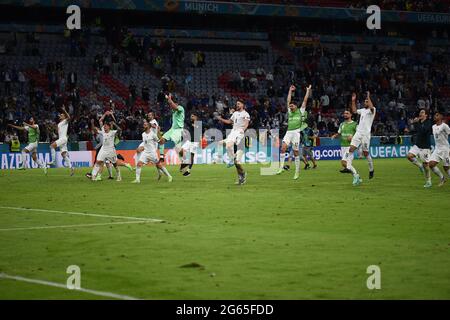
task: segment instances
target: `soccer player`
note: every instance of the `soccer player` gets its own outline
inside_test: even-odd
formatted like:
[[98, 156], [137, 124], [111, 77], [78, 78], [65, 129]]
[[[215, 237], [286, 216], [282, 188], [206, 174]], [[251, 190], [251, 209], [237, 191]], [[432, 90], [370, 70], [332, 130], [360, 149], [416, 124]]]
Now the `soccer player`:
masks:
[[435, 148], [430, 158], [429, 165], [431, 169], [440, 179], [439, 186], [443, 186], [447, 179], [444, 176], [440, 170], [437, 165], [442, 161], [443, 163], [443, 167], [449, 177], [450, 177], [450, 146], [448, 140], [450, 133], [450, 128], [447, 124], [443, 122], [443, 114], [437, 112], [434, 117], [435, 123], [432, 128], [435, 141]]
[[[241, 185], [246, 184], [247, 174], [243, 168], [241, 162], [244, 155], [244, 142], [245, 132], [250, 122], [250, 116], [245, 109], [245, 105], [243, 100], [237, 99], [235, 110], [229, 119], [225, 119], [218, 115], [216, 119], [220, 121], [225, 124], [233, 125], [232, 129], [225, 141], [227, 153], [230, 162], [227, 165], [228, 168], [234, 165], [236, 168], [238, 176], [238, 180], [235, 184]], [[234, 146], [236, 146], [237, 150], [236, 155], [234, 151]]]
[[[106, 161], [110, 161], [113, 165], [116, 171], [117, 175], [117, 181], [122, 181], [120, 170], [117, 164], [117, 156], [114, 143], [116, 135], [120, 129], [114, 122], [103, 122], [106, 116], [112, 115], [112, 112], [108, 111], [103, 114], [99, 121], [101, 129], [100, 133], [102, 134], [103, 138], [103, 144], [98, 154], [97, 159], [93, 168], [91, 177], [92, 181], [101, 181], [101, 177], [97, 175], [103, 170], [103, 166]], [[118, 130], [110, 130], [113, 125]]]
[[182, 140], [184, 125], [185, 116], [185, 112], [184, 107], [180, 105], [175, 101], [173, 96], [170, 94], [165, 96], [171, 110], [172, 114], [172, 125], [170, 130], [165, 133], [160, 138], [160, 148], [159, 146], [160, 154], [160, 160], [164, 162], [164, 144], [168, 141], [172, 141], [175, 145], [175, 149], [178, 153], [180, 149], [180, 144]]
[[317, 169], [317, 165], [313, 152], [313, 142], [316, 137], [313, 131], [310, 126], [309, 126], [302, 131], [301, 132], [301, 141], [303, 142], [302, 153], [302, 159], [305, 165], [304, 169], [306, 170], [310, 168], [310, 163], [309, 165], [308, 156], [311, 161], [312, 161], [313, 165], [313, 169]]
[[[428, 117], [426, 110], [422, 109], [419, 114], [419, 116], [413, 120], [415, 133], [414, 136], [414, 140], [415, 144], [409, 151], [407, 158], [410, 162], [419, 168], [422, 173], [425, 173], [426, 182], [424, 186], [426, 189], [432, 186], [430, 170], [428, 164], [431, 153], [431, 141], [430, 137], [433, 133], [432, 124], [431, 120]], [[419, 158], [421, 162], [417, 159]]]
[[181, 157], [182, 155], [182, 163], [180, 167], [180, 172], [183, 172], [184, 177], [190, 176], [192, 168], [194, 164], [195, 155], [199, 146], [199, 142], [195, 142], [195, 131], [200, 129], [201, 126], [198, 122], [198, 115], [194, 112], [190, 115], [189, 135], [189, 139], [187, 139], [182, 146]]
[[367, 96], [364, 103], [364, 108], [361, 109], [357, 109], [356, 104], [357, 95], [353, 92], [352, 99], [352, 113], [356, 113], [360, 115], [360, 120], [356, 132], [351, 141], [349, 150], [345, 155], [345, 160], [347, 164], [347, 168], [352, 172], [353, 178], [353, 186], [361, 185], [362, 181], [356, 169], [352, 166], [352, 162], [354, 155], [354, 151], [360, 146], [362, 146], [363, 153], [369, 162], [369, 169], [370, 173], [369, 178], [373, 178], [373, 161], [369, 153], [369, 149], [371, 136], [371, 129], [376, 113], [376, 109], [374, 106], [370, 97], [370, 92], [367, 92]]
[[138, 150], [140, 153], [140, 157], [138, 160], [136, 168], [136, 178], [132, 183], [136, 184], [140, 183], [140, 179], [142, 167], [150, 162], [156, 165], [157, 168], [162, 171], [164, 175], [168, 176], [168, 182], [172, 182], [172, 177], [168, 171], [161, 163], [158, 158], [157, 149], [158, 151], [158, 143], [160, 139], [158, 137], [159, 127], [155, 128], [157, 129], [156, 133], [153, 129], [151, 125], [148, 121], [144, 121], [144, 131], [142, 134], [143, 145], [138, 148]]
[[44, 169], [44, 173], [47, 174], [47, 167], [43, 161], [39, 160], [37, 156], [37, 152], [39, 141], [39, 135], [40, 133], [38, 124], [36, 124], [34, 118], [30, 116], [29, 123], [23, 121], [23, 126], [17, 126], [10, 124], [8, 125], [15, 129], [28, 132], [28, 144], [22, 151], [22, 161], [21, 166], [17, 169], [22, 170], [26, 170], [26, 153], [30, 153], [32, 158], [35, 163], [37, 163], [38, 167]]
[[280, 167], [277, 173], [279, 176], [283, 171], [286, 151], [291, 144], [294, 153], [295, 161], [295, 171], [294, 180], [299, 179], [300, 163], [299, 149], [300, 145], [300, 133], [304, 125], [302, 119], [302, 114], [306, 112], [306, 104], [308, 99], [311, 92], [311, 85], [307, 87], [307, 90], [305, 95], [300, 110], [298, 107], [297, 103], [292, 101], [292, 96], [296, 88], [293, 84], [290, 86], [287, 98], [288, 118], [288, 128], [286, 133], [283, 139], [282, 144], [280, 159]]
[[344, 173], [352, 173], [347, 167], [347, 161], [345, 157], [349, 151], [350, 147], [350, 143], [357, 130], [357, 124], [352, 118], [352, 114], [349, 110], [345, 110], [343, 114], [344, 121], [339, 125], [338, 133], [334, 134], [331, 138], [334, 139], [340, 135], [341, 155], [341, 162], [343, 169], [339, 172]]
[[61, 155], [63, 158], [63, 165], [67, 165], [70, 169], [70, 174], [72, 177], [74, 173], [74, 169], [70, 160], [67, 145], [68, 140], [67, 135], [68, 128], [69, 124], [70, 116], [63, 106], [62, 111], [59, 116], [60, 121], [58, 124], [58, 139], [51, 144], [50, 147], [51, 156], [51, 160], [48, 165], [54, 164], [56, 160], [56, 148], [60, 148]]

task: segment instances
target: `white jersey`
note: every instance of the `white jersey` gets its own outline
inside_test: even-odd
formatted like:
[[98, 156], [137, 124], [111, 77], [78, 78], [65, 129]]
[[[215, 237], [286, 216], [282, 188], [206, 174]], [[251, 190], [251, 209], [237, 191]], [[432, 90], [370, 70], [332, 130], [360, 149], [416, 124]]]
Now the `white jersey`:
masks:
[[154, 131], [150, 130], [150, 132], [148, 133], [144, 132], [143, 131], [142, 136], [144, 151], [146, 153], [156, 154], [158, 149], [158, 145], [159, 139], [157, 135]]
[[245, 126], [245, 122], [250, 120], [250, 115], [244, 110], [240, 111], [235, 111], [232, 115], [230, 119], [233, 123], [233, 130], [239, 130], [237, 131], [244, 130]]
[[361, 134], [364, 135], [369, 135], [370, 137], [372, 125], [376, 114], [376, 110], [374, 107], [373, 113], [370, 108], [365, 108], [363, 109], [358, 109], [357, 112], [360, 116], [360, 120], [356, 132]]
[[450, 135], [450, 127], [445, 123], [440, 124], [442, 125], [433, 125], [432, 130], [433, 130], [433, 134], [435, 141], [435, 145], [436, 149], [441, 150], [449, 149], [450, 147], [448, 140], [448, 136]]
[[103, 138], [103, 142], [102, 147], [103, 150], [108, 151], [115, 150], [115, 146], [114, 141], [115, 143], [115, 138], [117, 131], [118, 130], [111, 130], [108, 132], [106, 133], [103, 128], [100, 132]]
[[68, 124], [68, 120], [66, 118], [58, 123], [58, 135], [59, 139], [67, 139]]

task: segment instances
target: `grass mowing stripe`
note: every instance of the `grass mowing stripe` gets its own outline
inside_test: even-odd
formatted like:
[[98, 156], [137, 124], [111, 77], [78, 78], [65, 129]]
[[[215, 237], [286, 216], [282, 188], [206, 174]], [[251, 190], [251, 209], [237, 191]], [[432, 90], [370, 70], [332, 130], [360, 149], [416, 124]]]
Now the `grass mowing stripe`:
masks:
[[57, 210], [37, 209], [32, 208], [12, 207], [6, 207], [0, 206], [0, 209], [12, 210], [23, 211], [39, 212], [50, 213], [57, 213], [73, 215], [79, 215], [86, 216], [99, 217], [106, 218], [121, 219], [134, 220], [152, 222], [164, 222], [164, 220], [149, 218], [130, 217], [128, 216], [119, 216], [107, 215], [99, 214], [87, 213], [79, 212], [61, 211]]
[[32, 279], [19, 276], [14, 276], [3, 273], [0, 273], [0, 279], [6, 279], [24, 282], [43, 285], [48, 286], [60, 288], [68, 290], [78, 291], [88, 293], [93, 295], [122, 300], [141, 300], [130, 296], [117, 294], [109, 292], [105, 292], [94, 290], [82, 288], [78, 289], [69, 289], [66, 285], [58, 283], [42, 280]]

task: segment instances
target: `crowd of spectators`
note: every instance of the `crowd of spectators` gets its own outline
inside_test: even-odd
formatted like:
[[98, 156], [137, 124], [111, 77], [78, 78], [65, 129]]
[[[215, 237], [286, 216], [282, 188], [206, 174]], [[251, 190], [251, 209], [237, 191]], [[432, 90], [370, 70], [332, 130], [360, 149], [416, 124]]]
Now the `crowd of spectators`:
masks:
[[[444, 0], [437, 1], [419, 0], [354, 0], [352, 1], [340, 0], [265, 0], [246, 0], [247, 3], [266, 3], [270, 4], [293, 5], [313, 6], [332, 7], [344, 7], [365, 9], [371, 5], [378, 5], [383, 10], [405, 11], [422, 12], [441, 12], [446, 13], [450, 12], [449, 2]], [[229, 2], [243, 2], [238, 0], [226, 0]]]
[[[309, 123], [319, 136], [328, 137], [337, 131], [343, 110], [348, 106], [352, 92], [358, 92], [361, 103], [366, 91], [370, 91], [378, 112], [374, 125], [374, 135], [394, 136], [406, 133], [419, 107], [428, 109], [431, 113], [439, 109], [448, 109], [447, 102], [441, 97], [440, 88], [450, 85], [450, 74], [448, 56], [441, 52], [432, 53], [425, 51], [409, 52], [383, 51], [373, 46], [371, 53], [359, 53], [350, 46], [344, 46], [337, 52], [318, 46], [312, 47], [307, 46], [292, 49], [287, 55], [280, 55], [270, 66], [264, 65], [256, 58], [254, 67], [247, 70], [233, 70], [229, 72], [229, 89], [247, 96], [247, 109], [252, 118], [251, 128], [285, 129], [287, 124], [286, 105], [286, 96], [289, 85], [294, 84], [298, 87], [295, 99], [301, 103], [306, 85], [312, 84], [313, 92], [308, 102]], [[125, 104], [125, 108], [115, 108], [114, 102], [106, 103], [99, 98], [98, 93], [102, 74], [133, 73], [133, 65], [137, 63], [148, 66], [159, 78], [161, 83], [159, 88], [151, 88], [146, 84], [130, 84], [128, 91], [132, 99], [142, 98], [156, 114], [163, 129], [169, 129], [171, 118], [170, 111], [165, 104], [165, 93], [177, 92], [181, 103], [185, 105], [187, 117], [194, 111], [199, 114], [205, 128], [215, 127], [225, 129], [215, 118], [217, 114], [227, 115], [235, 100], [234, 96], [222, 96], [217, 93], [189, 92], [189, 76], [182, 65], [186, 63], [191, 67], [205, 68], [209, 66], [205, 54], [200, 51], [192, 53], [192, 59], [186, 59], [186, 55], [176, 43], [166, 40], [150, 41], [146, 43], [146, 39], [135, 39], [125, 28], [118, 42], [119, 47], [111, 52], [99, 52], [92, 62], [92, 84], [83, 84], [87, 90], [82, 97], [76, 72], [66, 72], [63, 61], [41, 63], [36, 67], [48, 79], [48, 88], [43, 89], [31, 78], [25, 77], [26, 70], [18, 70], [12, 65], [0, 65], [0, 142], [12, 134], [5, 124], [25, 120], [31, 113], [41, 125], [41, 140], [48, 142], [55, 138], [58, 113], [63, 104], [72, 116], [69, 134], [71, 142], [92, 140], [90, 125], [92, 119], [98, 119], [105, 110], [114, 109], [123, 133], [122, 139], [139, 139], [145, 112], [140, 108], [133, 108], [133, 102]], [[176, 83], [173, 75], [186, 74], [184, 86]], [[159, 70], [154, 64], [157, 57], [169, 61]], [[159, 90], [155, 102], [150, 99], [150, 90]], [[23, 135], [21, 141], [27, 140]]]

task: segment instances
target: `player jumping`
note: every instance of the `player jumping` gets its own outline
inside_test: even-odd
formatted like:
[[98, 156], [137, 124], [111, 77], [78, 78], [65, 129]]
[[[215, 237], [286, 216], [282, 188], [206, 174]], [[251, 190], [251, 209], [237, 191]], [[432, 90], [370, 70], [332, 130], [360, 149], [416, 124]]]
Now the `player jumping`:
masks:
[[[409, 151], [407, 158], [410, 162], [418, 167], [422, 173], [425, 173], [425, 178], [426, 182], [424, 186], [426, 189], [432, 186], [430, 170], [428, 164], [431, 153], [431, 141], [430, 137], [433, 133], [432, 124], [431, 120], [428, 117], [426, 110], [422, 109], [419, 114], [419, 116], [413, 120], [415, 133], [414, 136], [414, 140], [415, 144]], [[419, 158], [421, 162], [417, 159]]]
[[362, 180], [356, 169], [352, 166], [352, 162], [354, 155], [354, 151], [361, 145], [364, 154], [369, 162], [369, 167], [370, 173], [369, 178], [373, 178], [373, 161], [369, 153], [369, 149], [371, 136], [371, 129], [376, 113], [376, 109], [373, 104], [370, 97], [370, 92], [367, 92], [367, 96], [362, 109], [357, 109], [356, 104], [356, 94], [353, 92], [352, 99], [352, 113], [356, 113], [360, 115], [360, 120], [356, 132], [351, 141], [349, 150], [345, 155], [345, 159], [343, 159], [347, 164], [347, 168], [353, 173], [353, 185], [356, 186], [361, 184]]
[[[246, 183], [247, 174], [243, 168], [241, 162], [244, 155], [244, 142], [245, 132], [250, 122], [250, 116], [245, 109], [245, 105], [243, 100], [238, 99], [236, 103], [236, 108], [232, 115], [230, 119], [225, 119], [220, 116], [217, 116], [217, 120], [218, 120], [225, 124], [232, 125], [234, 126], [225, 141], [227, 153], [230, 162], [226, 165], [229, 167], [235, 166], [238, 174], [238, 180], [235, 184], [242, 185]], [[237, 151], [235, 155], [234, 149], [235, 145], [237, 147]]]
[[[175, 149], [178, 153], [180, 150], [180, 144], [182, 140], [183, 131], [184, 127], [185, 113], [184, 107], [175, 102], [172, 94], [168, 94], [170, 95], [166, 95], [166, 99], [171, 110], [172, 114], [172, 125], [169, 131], [165, 132], [160, 139], [160, 148], [159, 146], [160, 154], [160, 160], [164, 162], [164, 144], [168, 141], [172, 141], [175, 145]], [[161, 135], [161, 133], [158, 134]]]
[[180, 167], [180, 172], [183, 172], [183, 176], [190, 176], [192, 168], [194, 164], [195, 155], [199, 146], [199, 142], [195, 140], [195, 130], [199, 130], [200, 126], [198, 120], [198, 116], [194, 111], [189, 118], [191, 122], [189, 126], [189, 139], [186, 139], [182, 146], [182, 163]]
[[138, 149], [140, 156], [137, 161], [136, 172], [136, 178], [132, 183], [136, 184], [140, 183], [140, 179], [142, 167], [150, 162], [156, 165], [156, 166], [162, 173], [168, 177], [168, 182], [172, 182], [172, 177], [168, 171], [161, 163], [158, 158], [157, 149], [158, 151], [158, 143], [160, 139], [158, 138], [159, 126], [155, 132], [152, 127], [148, 121], [144, 121], [144, 132], [142, 133], [142, 137], [143, 143]]
[[51, 144], [50, 147], [51, 157], [51, 161], [47, 165], [53, 165], [56, 161], [56, 148], [60, 148], [61, 155], [63, 158], [63, 164], [70, 168], [70, 174], [72, 177], [74, 173], [74, 169], [70, 160], [68, 151], [67, 146], [68, 141], [67, 134], [69, 124], [70, 116], [63, 106], [62, 111], [59, 116], [60, 121], [58, 124], [58, 139]]

